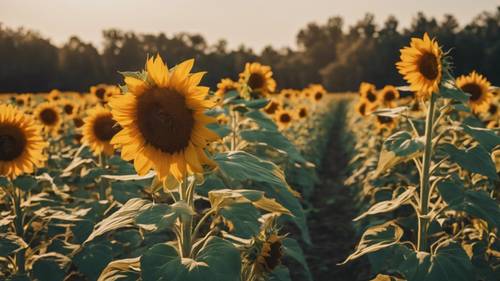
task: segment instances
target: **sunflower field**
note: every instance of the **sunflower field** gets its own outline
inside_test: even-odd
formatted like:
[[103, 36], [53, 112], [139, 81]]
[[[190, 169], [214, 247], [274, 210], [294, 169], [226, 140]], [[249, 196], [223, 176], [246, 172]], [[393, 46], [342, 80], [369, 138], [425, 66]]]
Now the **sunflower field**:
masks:
[[6, 93], [0, 96], [0, 280], [74, 281], [81, 280], [206, 281], [373, 280], [444, 281], [499, 280], [500, 246], [497, 237], [500, 215], [498, 194], [500, 186], [500, 90], [476, 71], [454, 77], [452, 56], [440, 46], [438, 40], [423, 34], [401, 49], [400, 61], [394, 66], [408, 84], [402, 86], [388, 85], [380, 89], [368, 82], [360, 82], [359, 93], [328, 93], [321, 84], [311, 84], [305, 89], [279, 89], [270, 67], [256, 62], [247, 62], [237, 81], [224, 77], [214, 90], [203, 86], [204, 72], [193, 72], [194, 58], [170, 66], [158, 55], [146, 59], [145, 68], [136, 72], [119, 72], [124, 77], [121, 85], [94, 85], [88, 92]]

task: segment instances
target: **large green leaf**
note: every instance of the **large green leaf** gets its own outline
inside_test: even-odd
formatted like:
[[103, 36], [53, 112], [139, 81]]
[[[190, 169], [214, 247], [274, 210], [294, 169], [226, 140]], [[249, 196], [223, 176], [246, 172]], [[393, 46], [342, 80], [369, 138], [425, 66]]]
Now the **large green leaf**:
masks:
[[496, 227], [500, 226], [500, 207], [496, 200], [490, 197], [487, 192], [480, 190], [466, 189], [462, 181], [454, 175], [453, 179], [443, 181], [438, 184], [438, 190], [450, 209], [465, 212], [472, 216], [480, 218], [485, 220], [489, 223]]
[[249, 239], [250, 238], [258, 233], [260, 225], [258, 221], [260, 213], [255, 206], [250, 203], [236, 203], [222, 207], [218, 212], [231, 226], [231, 232], [240, 237]]
[[298, 162], [302, 163], [307, 162], [291, 142], [284, 136], [278, 131], [271, 131], [259, 129], [257, 130], [244, 130], [240, 131], [240, 136], [245, 140], [249, 142], [263, 143], [281, 151], [286, 152], [290, 160], [294, 162]]
[[405, 131], [401, 131], [394, 134], [387, 138], [384, 142], [383, 147], [380, 153], [376, 171], [373, 177], [378, 177], [378, 175], [399, 164], [407, 161], [419, 156], [423, 153], [424, 141], [422, 137], [417, 138], [413, 138], [411, 134]]
[[[210, 237], [197, 255], [196, 260], [208, 264], [209, 269], [211, 270], [216, 277], [216, 281], [240, 281], [241, 263], [240, 253], [237, 248], [231, 243], [219, 237]], [[209, 280], [208, 278], [201, 280]]]
[[147, 230], [153, 231], [159, 228], [162, 229], [167, 227], [171, 227], [175, 223], [176, 219], [182, 216], [190, 216], [194, 215], [194, 212], [189, 205], [182, 201], [179, 201], [171, 205], [165, 204], [153, 204], [148, 206], [140, 211], [135, 219], [135, 223]]
[[95, 243], [91, 243], [84, 246], [83, 250], [76, 254], [73, 260], [79, 271], [85, 275], [89, 280], [97, 280], [102, 271], [113, 258], [112, 255], [112, 249], [110, 246], [103, 243], [93, 244]]
[[307, 280], [313, 280], [312, 276], [310, 271], [302, 249], [296, 240], [291, 238], [285, 238], [283, 241], [283, 248], [285, 256], [289, 257], [295, 260], [296, 261], [303, 267], [306, 279]]
[[33, 275], [37, 280], [42, 281], [62, 281], [66, 276], [65, 272], [64, 267], [69, 263], [70, 259], [60, 254], [50, 253], [43, 256], [36, 258], [32, 266], [32, 271]]
[[411, 252], [400, 265], [399, 271], [405, 276], [408, 281], [470, 281], [474, 280], [474, 270], [467, 254], [461, 247], [454, 243], [453, 243], [445, 247], [439, 248], [437, 252], [432, 255], [426, 252]]
[[467, 103], [470, 95], [460, 90], [455, 87], [443, 87], [440, 89], [439, 96], [440, 96], [444, 98], [450, 99], [464, 103]]
[[464, 150], [458, 149], [453, 145], [448, 143], [440, 145], [440, 149], [446, 153], [450, 158], [450, 160], [456, 163], [464, 169], [472, 173], [475, 173], [483, 175], [493, 180], [497, 180], [498, 178], [495, 165], [492, 160], [489, 154], [483, 147], [479, 146], [475, 146], [471, 148]]
[[499, 136], [493, 131], [489, 129], [469, 126], [465, 124], [462, 127], [464, 131], [465, 132], [471, 136], [480, 143], [480, 145], [484, 148], [489, 152], [490, 152], [496, 147], [500, 145], [500, 136]]
[[17, 236], [13, 233], [3, 233], [1, 234], [0, 235], [0, 257], [4, 257], [8, 256], [17, 251], [20, 249], [26, 248], [27, 246], [26, 242], [21, 238]]
[[259, 126], [261, 128], [270, 131], [277, 131], [277, 127], [273, 120], [266, 116], [265, 114], [258, 110], [253, 110], [246, 113], [245, 114], [246, 117], [250, 118], [256, 122]]

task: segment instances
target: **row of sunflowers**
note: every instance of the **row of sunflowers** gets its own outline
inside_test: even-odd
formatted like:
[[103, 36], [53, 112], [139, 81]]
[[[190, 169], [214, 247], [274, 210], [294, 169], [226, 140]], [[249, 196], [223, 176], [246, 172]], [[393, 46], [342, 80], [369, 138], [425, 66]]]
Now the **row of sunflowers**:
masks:
[[[237, 81], [223, 79], [214, 93], [200, 84], [205, 72], [191, 72], [195, 60], [187, 60], [171, 68], [158, 56], [147, 60], [145, 71], [123, 73], [124, 86], [96, 85], [87, 93], [62, 92], [54, 90], [46, 94], [4, 94], [0, 106], [0, 278], [7, 280], [206, 280], [290, 280], [289, 265], [294, 265], [304, 280], [312, 280], [299, 241], [311, 243], [299, 191], [312, 188], [310, 181], [299, 181], [305, 176], [315, 178], [315, 163], [308, 161], [318, 155], [306, 143], [315, 143], [329, 132], [316, 128], [326, 123], [333, 102], [321, 85], [314, 85], [302, 90], [284, 90], [277, 92], [271, 69], [257, 63], [248, 63]], [[301, 132], [301, 137], [290, 140], [291, 132]], [[299, 230], [287, 235], [288, 229]]]
[[367, 255], [375, 275], [373, 280], [407, 280], [411, 281], [452, 280], [498, 280], [500, 260], [500, 246], [497, 235], [500, 222], [499, 188], [500, 162], [499, 110], [500, 102], [500, 90], [489, 83], [487, 78], [475, 72], [454, 78], [452, 74], [452, 57], [443, 51], [436, 40], [426, 34], [421, 38], [412, 38], [410, 46], [401, 49], [401, 60], [396, 67], [410, 85], [406, 87], [386, 86], [379, 90], [371, 83], [361, 83], [359, 90], [359, 96], [351, 105], [353, 109], [348, 117], [350, 133], [356, 141], [350, 163], [350, 175], [344, 182], [356, 194], [355, 201], [361, 215], [353, 219], [361, 237], [359, 244], [345, 262]]

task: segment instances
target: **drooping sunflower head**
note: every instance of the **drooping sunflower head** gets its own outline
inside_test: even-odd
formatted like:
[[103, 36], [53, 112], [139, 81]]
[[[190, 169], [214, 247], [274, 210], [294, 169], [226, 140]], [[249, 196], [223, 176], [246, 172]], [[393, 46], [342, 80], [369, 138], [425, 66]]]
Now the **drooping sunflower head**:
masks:
[[487, 111], [492, 98], [492, 96], [489, 89], [491, 85], [489, 81], [483, 76], [474, 71], [467, 75], [462, 75], [456, 79], [456, 85], [464, 92], [470, 94], [469, 103], [473, 111], [476, 113], [486, 112]]
[[391, 85], [386, 85], [380, 92], [378, 95], [379, 100], [379, 104], [383, 105], [383, 106], [391, 108], [396, 106], [396, 102], [399, 98], [400, 95], [398, 89]]
[[239, 91], [240, 87], [239, 83], [232, 80], [228, 78], [224, 79], [222, 79], [217, 85], [217, 92], [216, 90], [215, 95], [219, 100], [223, 100], [225, 96], [225, 94], [231, 91]]
[[171, 174], [180, 181], [189, 173], [202, 173], [204, 164], [215, 165], [206, 155], [204, 149], [210, 142], [219, 139], [218, 135], [206, 127], [207, 124], [216, 122], [215, 118], [205, 115], [204, 111], [213, 107], [215, 103], [207, 98], [209, 89], [198, 85], [205, 73], [190, 73], [195, 60], [187, 60], [171, 69], [166, 66], [161, 58], [157, 56], [148, 60], [146, 66], [147, 78], [143, 80], [130, 76], [124, 77], [128, 92], [113, 99], [109, 103], [112, 110], [113, 117], [123, 129], [112, 138], [111, 143], [121, 148], [122, 158], [128, 161], [133, 159], [135, 168], [139, 175], [143, 175], [151, 169], [155, 170], [160, 180]]
[[52, 134], [56, 134], [62, 123], [61, 113], [57, 103], [51, 102], [45, 102], [38, 105], [35, 109], [34, 115], [37, 120], [43, 125], [43, 131]]
[[404, 47], [401, 51], [400, 61], [396, 63], [399, 72], [410, 85], [411, 90], [419, 94], [419, 98], [429, 98], [434, 91], [435, 94], [438, 90], [442, 75], [442, 52], [437, 42], [429, 37], [427, 33], [425, 33], [422, 39], [418, 38], [412, 38], [409, 47]]
[[288, 127], [291, 123], [293, 120], [293, 115], [288, 111], [284, 109], [279, 109], [275, 112], [274, 116], [276, 117], [274, 117], [280, 129], [284, 129]]
[[78, 115], [78, 113], [79, 105], [73, 101], [68, 99], [62, 99], [59, 103], [61, 106], [62, 111], [64, 115], [68, 118], [73, 118]]
[[322, 85], [318, 84], [311, 84], [308, 88], [310, 93], [310, 97], [314, 102], [318, 102], [322, 100], [326, 93], [326, 91]]
[[267, 114], [272, 115], [278, 110], [281, 108], [281, 105], [279, 101], [275, 99], [270, 99], [269, 103], [263, 109]]
[[87, 116], [84, 120], [84, 124], [82, 128], [82, 132], [83, 136], [82, 141], [85, 145], [89, 146], [95, 156], [103, 153], [107, 155], [112, 155], [114, 151], [113, 147], [110, 142], [113, 137], [119, 132], [121, 128], [113, 118], [110, 110], [102, 107], [98, 107], [88, 110]]
[[360, 85], [359, 89], [359, 93], [362, 99], [366, 100], [368, 103], [373, 104], [377, 103], [378, 102], [378, 98], [376, 89], [375, 85], [370, 83], [364, 82], [363, 81]]
[[54, 89], [48, 94], [47, 99], [47, 100], [51, 102], [55, 102], [59, 101], [62, 97], [62, 95], [60, 91], [56, 89]]
[[30, 116], [25, 114], [11, 105], [0, 105], [0, 175], [6, 177], [13, 178], [19, 175], [33, 172], [35, 168], [43, 166], [46, 158], [43, 153], [43, 151], [47, 144], [41, 136], [41, 129]]
[[258, 98], [265, 97], [275, 92], [276, 88], [276, 81], [272, 78], [273, 74], [269, 66], [262, 65], [259, 63], [254, 62], [252, 63], [247, 63], [243, 72], [238, 76], [240, 76], [239, 83], [247, 85], [250, 89], [250, 97], [254, 98]]

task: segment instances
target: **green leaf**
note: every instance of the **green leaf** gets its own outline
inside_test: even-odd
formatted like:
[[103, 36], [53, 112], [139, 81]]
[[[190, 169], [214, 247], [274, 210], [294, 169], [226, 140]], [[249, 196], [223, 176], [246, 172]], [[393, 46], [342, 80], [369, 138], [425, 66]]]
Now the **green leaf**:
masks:
[[366, 254], [378, 251], [398, 243], [401, 238], [403, 234], [403, 230], [397, 225], [393, 222], [390, 221], [383, 224], [370, 227], [364, 232], [359, 243], [358, 244], [354, 253], [349, 256], [341, 265], [358, 258]]
[[37, 186], [37, 182], [36, 178], [33, 177], [28, 175], [22, 175], [13, 180], [14, 187], [15, 186], [26, 192], [30, 191], [32, 189]]
[[118, 73], [125, 77], [130, 77], [145, 81], [147, 78], [147, 72], [145, 71], [118, 71]]
[[269, 281], [290, 281], [292, 280], [288, 268], [282, 265], [281, 265], [277, 267], [269, 274]]
[[216, 123], [212, 123], [206, 125], [207, 128], [213, 131], [219, 135], [219, 137], [223, 138], [227, 136], [231, 133], [231, 131], [227, 125], [224, 125]]
[[97, 244], [89, 244], [84, 246], [83, 250], [76, 254], [73, 260], [79, 271], [85, 275], [88, 279], [92, 280], [96, 280], [99, 276], [101, 272], [113, 258], [111, 253], [113, 252], [111, 247], [102, 243]]
[[492, 160], [488, 152], [481, 146], [477, 146], [464, 150], [459, 149], [451, 144], [446, 143], [439, 146], [440, 149], [449, 155], [451, 161], [456, 163], [464, 169], [472, 173], [477, 173], [487, 177], [493, 180], [497, 180], [498, 178], [495, 165]]
[[181, 261], [177, 251], [173, 246], [166, 244], [156, 244], [150, 248], [141, 256], [140, 260], [141, 276], [144, 281], [171, 281], [176, 274], [176, 272], [179, 268]]
[[357, 221], [369, 215], [373, 215], [392, 211], [396, 209], [407, 202], [411, 200], [415, 192], [416, 187], [408, 187], [406, 191], [403, 192], [396, 197], [391, 200], [387, 200], [379, 202], [370, 207], [367, 211], [362, 214], [354, 219], [352, 221]]
[[468, 281], [475, 280], [474, 275], [474, 270], [470, 261], [466, 253], [461, 247], [454, 243], [453, 243], [445, 247], [439, 248], [437, 252], [433, 255], [426, 252], [413, 252], [401, 263], [399, 270], [405, 277], [409, 281]]
[[0, 235], [0, 257], [6, 257], [21, 249], [26, 248], [27, 246], [26, 242], [24, 242], [24, 240], [13, 233], [3, 233], [1, 234]]
[[142, 196], [143, 184], [142, 186], [141, 181], [113, 181], [111, 184], [111, 193], [114, 199], [119, 202], [123, 204], [129, 200], [134, 198], [138, 198]]
[[285, 238], [283, 241], [283, 248], [285, 256], [287, 256], [298, 262], [303, 268], [305, 272], [305, 276], [307, 279], [305, 280], [313, 280], [312, 276], [310, 271], [302, 249], [296, 240], [291, 238]]
[[276, 149], [286, 152], [291, 161], [302, 163], [307, 162], [298, 151], [294, 145], [284, 136], [278, 131], [270, 131], [258, 129], [254, 130], [244, 130], [240, 131], [240, 136], [245, 140], [249, 142], [263, 143], [268, 145]]
[[419, 138], [415, 139], [409, 132], [401, 131], [394, 134], [387, 138], [384, 142], [384, 147], [388, 150], [394, 152], [396, 156], [400, 157], [404, 157], [416, 154], [423, 151], [425, 145], [423, 139]]
[[240, 280], [241, 264], [241, 259], [239, 250], [231, 243], [221, 238], [213, 236], [208, 239], [198, 254], [196, 260], [207, 264], [210, 270], [216, 278], [214, 279], [204, 278], [200, 280], [235, 281]]
[[228, 221], [232, 227], [231, 232], [240, 237], [248, 239], [255, 235], [259, 232], [260, 225], [258, 221], [260, 213], [255, 206], [250, 203], [237, 203], [233, 204], [230, 204], [223, 207], [217, 212]]
[[463, 124], [462, 128], [463, 128], [465, 133], [466, 133], [472, 137], [477, 141], [479, 142], [479, 144], [489, 152], [490, 152], [496, 147], [500, 145], [500, 136], [499, 136], [493, 131], [489, 129], [469, 126], [465, 124]]
[[492, 198], [483, 190], [478, 190], [466, 189], [461, 180], [455, 175], [452, 180], [447, 180], [443, 181], [438, 184], [438, 189], [445, 202], [448, 204], [448, 208], [453, 210], [462, 211], [472, 216], [480, 218], [486, 221], [494, 227], [500, 227], [500, 208], [496, 200]]
[[246, 113], [245, 114], [246, 117], [250, 118], [256, 122], [260, 127], [261, 128], [270, 131], [277, 131], [277, 127], [273, 120], [268, 117], [263, 113], [262, 112], [257, 110], [253, 110]]
[[235, 99], [231, 101], [228, 103], [240, 106], [243, 106], [252, 109], [260, 109], [265, 107], [269, 102], [269, 100], [265, 99], [243, 100], [245, 99]]
[[63, 281], [66, 275], [64, 268], [65, 264], [69, 263], [69, 258], [63, 256], [59, 254], [47, 256], [43, 256], [40, 258], [36, 259], [32, 266], [32, 273], [35, 278], [39, 281]]
[[194, 212], [189, 205], [182, 201], [179, 201], [171, 205], [163, 204], [158, 204], [150, 205], [139, 212], [138, 216], [135, 219], [135, 223], [147, 230], [153, 231], [159, 228], [160, 229], [171, 227], [180, 216], [190, 216], [194, 215]]
[[440, 96], [447, 99], [450, 99], [464, 103], [467, 103], [470, 95], [456, 88], [443, 87], [440, 89], [439, 96]]

